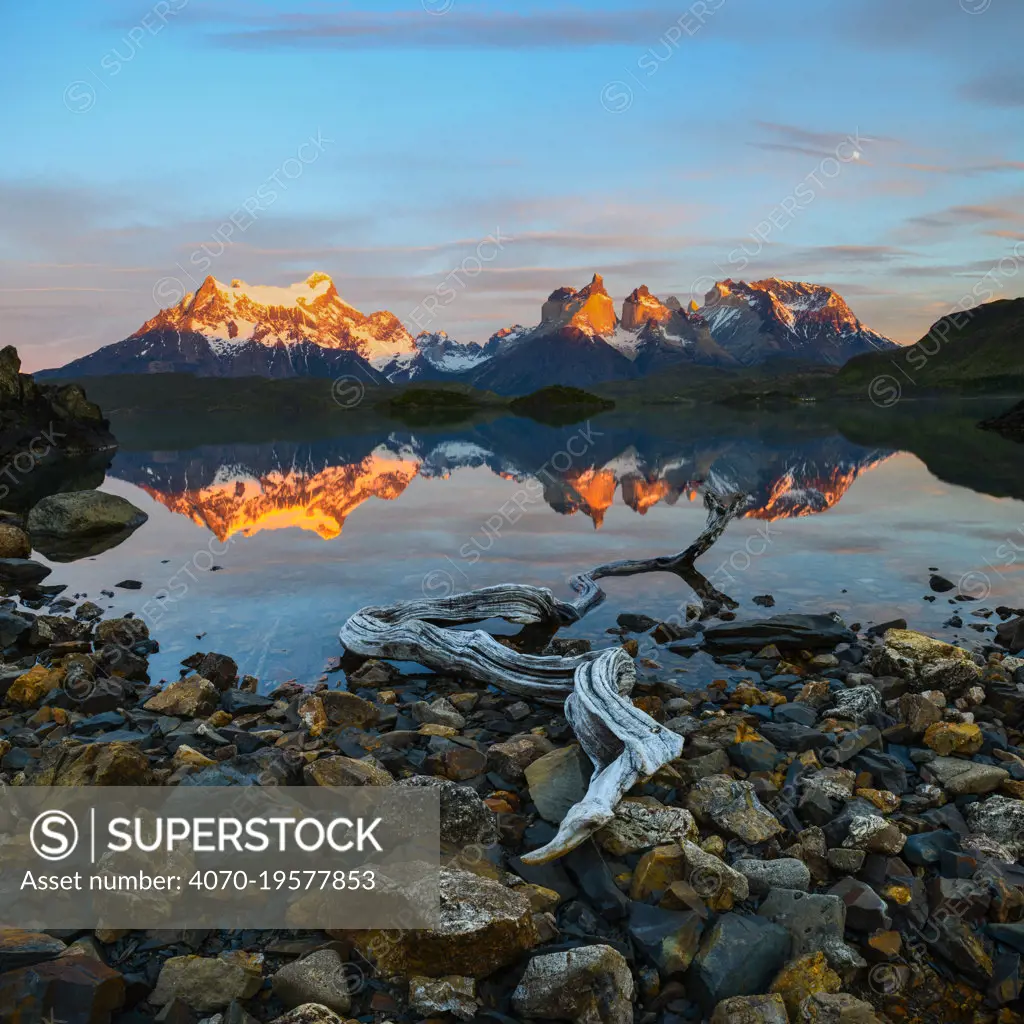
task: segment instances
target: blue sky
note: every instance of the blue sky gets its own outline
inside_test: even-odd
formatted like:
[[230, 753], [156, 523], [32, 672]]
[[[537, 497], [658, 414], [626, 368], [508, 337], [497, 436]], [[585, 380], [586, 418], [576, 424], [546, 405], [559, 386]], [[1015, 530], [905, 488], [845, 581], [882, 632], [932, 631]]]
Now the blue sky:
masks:
[[0, 128], [7, 143], [0, 173], [0, 330], [3, 342], [18, 345], [28, 370], [56, 364], [125, 336], [208, 272], [221, 279], [283, 285], [326, 270], [348, 302], [365, 311], [388, 308], [408, 323], [427, 295], [453, 292], [427, 326], [470, 341], [512, 322], [536, 323], [543, 298], [561, 283], [580, 286], [599, 270], [616, 300], [643, 282], [657, 294], [699, 298], [714, 279], [777, 276], [820, 282], [838, 288], [865, 322], [901, 341], [914, 341], [988, 276], [992, 293], [1024, 295], [1024, 73], [1020, 59], [1024, 6], [1017, 0], [702, 0], [679, 4], [474, 2], [470, 0], [340, 3], [309, 0], [160, 0], [156, 3], [56, 1], [8, 8], [0, 48]]

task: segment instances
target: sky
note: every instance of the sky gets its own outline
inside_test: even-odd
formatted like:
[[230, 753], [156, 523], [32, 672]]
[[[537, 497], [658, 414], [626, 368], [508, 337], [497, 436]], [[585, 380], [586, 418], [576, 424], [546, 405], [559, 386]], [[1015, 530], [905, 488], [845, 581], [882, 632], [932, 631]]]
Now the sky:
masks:
[[26, 371], [57, 365], [126, 336], [210, 275], [283, 286], [321, 270], [331, 275], [344, 299], [365, 312], [388, 308], [409, 326], [478, 341], [510, 323], [536, 324], [543, 298], [561, 284], [580, 287], [599, 271], [617, 302], [640, 283], [658, 295], [700, 300], [715, 280], [778, 277], [834, 286], [866, 324], [906, 344], [920, 338], [935, 319], [980, 297], [1024, 295], [1024, 3], [1012, 0], [701, 0], [686, 3], [439, 0], [339, 3], [326, 0], [53, 1], [5, 8], [0, 50], [0, 131], [6, 143], [0, 173], [0, 343], [17, 345]]

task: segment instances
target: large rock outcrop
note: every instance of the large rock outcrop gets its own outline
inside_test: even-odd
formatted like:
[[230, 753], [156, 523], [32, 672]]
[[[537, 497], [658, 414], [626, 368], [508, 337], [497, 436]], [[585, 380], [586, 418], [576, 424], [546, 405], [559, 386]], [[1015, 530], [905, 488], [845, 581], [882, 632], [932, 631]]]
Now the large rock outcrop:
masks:
[[89, 401], [81, 387], [71, 384], [61, 386], [38, 384], [31, 375], [20, 373], [20, 357], [13, 345], [0, 349], [0, 463], [11, 466], [12, 473], [23, 477], [34, 463], [52, 453], [79, 454], [113, 448], [116, 442], [99, 407]]

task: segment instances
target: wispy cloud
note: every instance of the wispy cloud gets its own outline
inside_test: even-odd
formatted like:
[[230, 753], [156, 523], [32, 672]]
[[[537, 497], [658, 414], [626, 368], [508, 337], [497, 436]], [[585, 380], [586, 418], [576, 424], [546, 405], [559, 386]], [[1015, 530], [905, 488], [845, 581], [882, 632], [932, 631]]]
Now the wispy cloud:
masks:
[[223, 47], [246, 50], [293, 48], [361, 50], [387, 48], [421, 48], [558, 49], [648, 44], [679, 17], [679, 12], [666, 6], [635, 9], [596, 9], [592, 7], [557, 7], [510, 10], [467, 9], [456, 3], [439, 18], [414, 5], [404, 10], [378, 11], [303, 11], [263, 15], [248, 13], [237, 15], [230, 23], [210, 27], [206, 35], [212, 42]]
[[993, 73], [976, 78], [966, 83], [961, 89], [961, 94], [967, 99], [991, 106], [1012, 108], [1024, 106], [1024, 72], [1017, 70]]
[[872, 145], [880, 143], [891, 144], [897, 140], [885, 137], [861, 135], [856, 127], [842, 131], [815, 131], [792, 125], [758, 120], [754, 122], [764, 137], [749, 143], [752, 147], [767, 150], [783, 151], [809, 155], [817, 158], [835, 156], [838, 147], [851, 139], [867, 145]]

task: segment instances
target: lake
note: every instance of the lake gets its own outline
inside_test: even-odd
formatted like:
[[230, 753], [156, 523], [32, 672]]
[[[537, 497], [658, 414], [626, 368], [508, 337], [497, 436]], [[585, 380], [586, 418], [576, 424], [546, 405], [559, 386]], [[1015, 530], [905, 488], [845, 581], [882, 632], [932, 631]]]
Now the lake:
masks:
[[[449, 426], [400, 424], [364, 431], [352, 420], [337, 435], [281, 442], [208, 444], [186, 449], [137, 447], [130, 436], [102, 474], [102, 488], [125, 497], [149, 514], [148, 522], [120, 545], [90, 557], [55, 565], [51, 579], [116, 611], [132, 610], [146, 619], [163, 650], [150, 661], [156, 678], [177, 678], [180, 659], [200, 649], [227, 653], [266, 687], [286, 679], [315, 680], [339, 651], [337, 631], [359, 607], [513, 581], [536, 584], [568, 597], [567, 577], [605, 561], [676, 553], [695, 539], [705, 520], [701, 488], [749, 493], [748, 509], [696, 565], [716, 588], [735, 600], [737, 617], [836, 610], [848, 623], [868, 624], [903, 616], [914, 627], [951, 639], [983, 640], [998, 619], [983, 613], [1003, 604], [1022, 605], [1019, 568], [1024, 562], [1024, 448], [972, 426], [993, 409], [981, 402], [939, 407], [903, 405], [898, 411], [798, 409], [784, 414], [668, 406], [635, 415], [609, 414], [558, 428], [508, 416]], [[623, 610], [663, 618], [682, 613], [692, 593], [675, 575], [659, 573], [606, 581], [607, 602], [563, 635], [587, 637], [601, 645], [618, 641], [605, 633]], [[643, 640], [644, 648], [685, 685], [720, 675], [707, 658], [682, 658]], [[933, 569], [955, 585], [944, 594], [928, 588]], [[769, 593], [775, 600], [771, 612], [751, 600]], [[117, 589], [124, 578], [141, 581], [141, 590]]]

